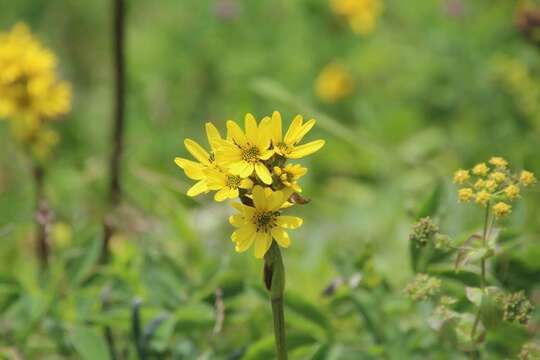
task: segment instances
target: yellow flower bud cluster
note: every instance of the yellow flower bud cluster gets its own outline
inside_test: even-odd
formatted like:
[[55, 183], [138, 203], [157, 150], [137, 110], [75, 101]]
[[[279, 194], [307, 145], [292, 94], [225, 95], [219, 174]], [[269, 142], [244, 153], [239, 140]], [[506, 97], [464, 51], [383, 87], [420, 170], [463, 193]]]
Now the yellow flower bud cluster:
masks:
[[512, 207], [508, 202], [514, 201], [520, 197], [521, 187], [529, 187], [537, 182], [534, 174], [530, 171], [524, 170], [519, 174], [512, 173], [509, 168], [508, 161], [501, 157], [492, 157], [488, 162], [484, 162], [477, 164], [470, 169], [460, 169], [455, 172], [453, 182], [462, 186], [458, 191], [458, 198], [460, 202], [468, 202], [472, 201], [484, 207], [493, 204], [491, 209], [497, 218], [505, 217], [511, 213]]
[[10, 120], [14, 137], [39, 158], [44, 158], [58, 141], [58, 134], [46, 126], [46, 122], [56, 119], [70, 111], [71, 101], [71, 90], [69, 84], [58, 79], [56, 74], [57, 60], [52, 52], [42, 47], [40, 43], [34, 38], [26, 25], [17, 23], [11, 31], [4, 33], [0, 33], [0, 119], [6, 119]]
[[324, 67], [318, 76], [315, 83], [315, 93], [320, 100], [327, 103], [334, 103], [348, 96], [353, 91], [354, 85], [352, 76], [348, 70], [342, 65], [338, 63], [330, 63]]

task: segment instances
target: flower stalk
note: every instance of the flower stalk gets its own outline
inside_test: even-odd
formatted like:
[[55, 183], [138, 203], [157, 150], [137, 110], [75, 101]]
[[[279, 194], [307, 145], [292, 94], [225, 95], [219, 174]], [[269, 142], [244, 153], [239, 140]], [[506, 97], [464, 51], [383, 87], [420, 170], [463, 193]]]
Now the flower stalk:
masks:
[[265, 286], [268, 291], [271, 303], [273, 319], [276, 350], [276, 355], [278, 360], [287, 360], [286, 338], [285, 333], [284, 304], [285, 272], [281, 252], [277, 244], [273, 242], [269, 250], [264, 257], [265, 262], [264, 267], [263, 278]]
[[33, 168], [33, 177], [35, 193], [35, 221], [36, 231], [35, 235], [36, 239], [36, 254], [42, 268], [46, 268], [48, 265], [49, 251], [49, 246], [47, 237], [47, 227], [49, 214], [44, 197], [44, 168], [40, 165], [36, 164]]

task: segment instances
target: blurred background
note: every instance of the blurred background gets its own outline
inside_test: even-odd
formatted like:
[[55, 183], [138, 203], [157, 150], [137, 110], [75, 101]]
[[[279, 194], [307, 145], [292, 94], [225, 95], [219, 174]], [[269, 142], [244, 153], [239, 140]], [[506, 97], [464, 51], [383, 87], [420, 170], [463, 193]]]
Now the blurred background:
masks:
[[[111, 1], [43, 0], [1, 1], [0, 31], [8, 31], [18, 22], [26, 22], [40, 41], [58, 55], [61, 77], [73, 83], [73, 111], [54, 127], [60, 132], [60, 142], [47, 164], [46, 196], [53, 213], [50, 230], [51, 262], [49, 274], [42, 273], [34, 254], [34, 199], [30, 162], [10, 136], [8, 122], [0, 122], [0, 354], [8, 359], [99, 359], [108, 356], [107, 346], [113, 343], [119, 360], [138, 358], [133, 324], [140, 325], [148, 358], [193, 359], [273, 359], [273, 337], [270, 308], [260, 280], [262, 263], [250, 254], [236, 254], [230, 241], [229, 205], [215, 203], [210, 194], [191, 199], [184, 194], [192, 183], [173, 162], [175, 156], [189, 157], [182, 140], [188, 136], [206, 145], [204, 123], [211, 120], [224, 132], [226, 119], [241, 120], [247, 111], [259, 118], [279, 109], [287, 124], [296, 113], [318, 120], [308, 139], [326, 139], [325, 148], [301, 162], [310, 168], [302, 187], [311, 204], [294, 209], [305, 225], [294, 233], [292, 246], [283, 253], [287, 271], [286, 310], [290, 352], [293, 359], [460, 359], [468, 356], [431, 330], [426, 319], [433, 305], [412, 303], [401, 292], [416, 270], [407, 234], [418, 216], [434, 215], [444, 232], [456, 238], [480, 229], [483, 213], [478, 207], [458, 204], [451, 174], [495, 155], [506, 157], [514, 168], [540, 172], [540, 53], [534, 37], [527, 38], [517, 25], [519, 4], [509, 0], [460, 0], [370, 1], [356, 13], [328, 0], [271, 0], [127, 1], [127, 101], [125, 155], [122, 162], [124, 198], [112, 221], [119, 230], [112, 240], [111, 264], [98, 266], [103, 219], [107, 211], [108, 159], [111, 149], [113, 87]], [[525, 192], [504, 224], [509, 245], [491, 268], [492, 281], [511, 290], [525, 289], [530, 299], [540, 304], [540, 196], [538, 188]], [[483, 348], [489, 359], [515, 358], [523, 342], [537, 338], [540, 313], [536, 312], [529, 326], [502, 325], [488, 336]], [[438, 260], [427, 271], [440, 275], [448, 291], [463, 298], [463, 285], [473, 281], [467, 272], [454, 273], [452, 259]]]

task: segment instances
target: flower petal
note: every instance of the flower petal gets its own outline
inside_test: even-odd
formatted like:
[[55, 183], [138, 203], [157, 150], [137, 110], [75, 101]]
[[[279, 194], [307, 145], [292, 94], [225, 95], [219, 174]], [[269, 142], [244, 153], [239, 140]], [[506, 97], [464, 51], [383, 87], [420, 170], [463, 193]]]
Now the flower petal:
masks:
[[282, 140], [282, 121], [280, 113], [278, 111], [274, 111], [271, 118], [271, 127], [272, 141], [274, 145], [275, 146], [281, 142]]
[[253, 188], [252, 195], [252, 196], [256, 210], [257, 209], [265, 210], [267, 207], [267, 203], [264, 188], [258, 185]]
[[269, 185], [272, 184], [272, 178], [270, 172], [266, 166], [261, 163], [256, 163], [255, 166], [255, 170], [257, 175], [264, 183]]
[[187, 195], [191, 197], [197, 196], [198, 195], [204, 192], [208, 191], [206, 183], [206, 180], [201, 180], [196, 183], [187, 191]]
[[301, 226], [303, 222], [303, 219], [298, 217], [290, 216], [278, 216], [276, 220], [277, 225], [278, 225], [286, 229], [295, 229]]
[[246, 178], [241, 180], [239, 187], [243, 189], [251, 189], [253, 186], [254, 185], [252, 180], [248, 178]]
[[218, 130], [212, 123], [208, 122], [205, 125], [208, 141], [211, 147], [213, 152], [215, 152], [220, 146], [222, 139], [221, 135]]
[[196, 142], [188, 138], [184, 140], [184, 144], [187, 149], [195, 159], [196, 159], [201, 163], [205, 165], [210, 165], [209, 157], [210, 159], [210, 157], [207, 151], [203, 148]]
[[177, 157], [175, 158], [175, 162], [179, 167], [183, 169], [187, 177], [194, 180], [201, 180], [205, 178], [204, 170], [204, 166], [202, 164], [194, 162], [193, 161]]
[[229, 190], [228, 188], [224, 187], [215, 193], [214, 197], [215, 201], [220, 202], [221, 202], [228, 198]]
[[271, 119], [268, 117], [264, 117], [261, 121], [259, 125], [258, 132], [258, 136], [257, 140], [256, 145], [262, 153], [270, 147], [271, 141]]
[[234, 214], [236, 215], [231, 215], [229, 218], [229, 223], [234, 226], [236, 227], [240, 227], [245, 224], [245, 219], [242, 215], [238, 214]]
[[283, 192], [279, 191], [275, 191], [268, 197], [267, 202], [268, 203], [267, 210], [270, 211], [274, 211], [279, 210], [284, 201]]
[[324, 146], [325, 142], [324, 140], [316, 140], [297, 147], [296, 147], [289, 153], [288, 157], [292, 159], [296, 159], [304, 157], [309, 155], [317, 151]]
[[247, 141], [245, 135], [241, 129], [238, 124], [231, 120], [228, 120], [226, 124], [227, 129], [228, 133], [227, 137], [232, 139], [234, 142], [240, 146], [245, 146]]
[[274, 153], [274, 149], [268, 149], [270, 150], [263, 151], [261, 155], [258, 157], [262, 160], [268, 160]]
[[284, 248], [288, 248], [289, 247], [291, 242], [290, 238], [288, 234], [283, 228], [279, 227], [276, 227], [271, 230], [271, 233], [273, 237], [280, 246]]
[[272, 238], [270, 234], [261, 232], [256, 232], [255, 241], [255, 247], [254, 251], [255, 253], [255, 257], [259, 259], [263, 258], [266, 253], [270, 247], [270, 246], [272, 242]]
[[253, 115], [249, 113], [245, 115], [245, 129], [247, 141], [248, 142], [252, 145], [256, 145], [258, 142], [258, 129], [257, 122]]
[[256, 233], [256, 228], [252, 224], [248, 224], [243, 226], [238, 229], [231, 235], [231, 239], [235, 242], [235, 250], [238, 252], [243, 252], [247, 250], [251, 245], [255, 239]]
[[229, 170], [232, 174], [237, 175], [243, 178], [250, 176], [253, 171], [253, 165], [247, 162], [242, 160], [243, 161], [236, 162], [232, 164], [229, 168]]
[[304, 124], [295, 136], [293, 140], [292, 138], [293, 144], [295, 144], [299, 143], [308, 132], [312, 129], [315, 124], [315, 119], [310, 119], [309, 121]]
[[233, 199], [238, 197], [239, 196], [239, 192], [238, 188], [230, 189], [229, 187], [228, 192], [228, 196], [226, 196], [230, 199]]
[[291, 124], [288, 129], [284, 139], [285, 144], [291, 144], [293, 143], [293, 139], [295, 139], [296, 135], [300, 130], [302, 126], [303, 121], [303, 117], [301, 115], [297, 115], [293, 120]]

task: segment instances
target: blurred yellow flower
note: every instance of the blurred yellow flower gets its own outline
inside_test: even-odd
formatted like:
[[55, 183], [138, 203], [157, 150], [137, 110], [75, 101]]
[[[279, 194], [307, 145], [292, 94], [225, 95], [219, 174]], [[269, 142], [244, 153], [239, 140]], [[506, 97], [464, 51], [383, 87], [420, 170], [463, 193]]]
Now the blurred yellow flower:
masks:
[[506, 180], [506, 176], [507, 177], [505, 173], [499, 171], [495, 171], [491, 173], [489, 177], [495, 181], [497, 183], [501, 183]]
[[383, 8], [382, 0], [330, 0], [330, 7], [334, 13], [345, 18], [354, 32], [358, 34], [365, 35], [371, 33], [374, 29], [378, 18], [382, 12]]
[[472, 171], [474, 175], [484, 176], [488, 173], [489, 169], [485, 163], [479, 163], [473, 167]]
[[508, 163], [504, 158], [500, 157], [492, 157], [489, 161], [489, 163], [501, 169], [506, 169]]
[[484, 188], [485, 186], [485, 180], [479, 179], [474, 183], [474, 188], [478, 190]]
[[508, 199], [513, 200], [519, 197], [520, 191], [519, 187], [516, 186], [516, 185], [510, 184], [512, 185], [509, 185], [503, 190]]
[[258, 178], [264, 183], [268, 185], [272, 183], [272, 178], [270, 172], [263, 162], [267, 160], [274, 154], [274, 150], [270, 149], [271, 139], [269, 126], [270, 122], [270, 118], [264, 117], [258, 125], [252, 114], [246, 114], [245, 119], [245, 132], [234, 122], [229, 120], [227, 123], [228, 136], [227, 134], [228, 141], [220, 141], [221, 144], [216, 154], [233, 175], [238, 175], [242, 178], [246, 178], [250, 176], [255, 172]]
[[520, 175], [520, 182], [525, 186], [529, 186], [537, 182], [534, 173], [533, 173], [529, 171], [523, 170]]
[[0, 34], [0, 118], [8, 118], [14, 121], [22, 119], [31, 122], [37, 122], [56, 118], [70, 111], [71, 97], [71, 90], [69, 84], [58, 80], [56, 76], [57, 59], [52, 52], [42, 47], [40, 43], [34, 39], [27, 26], [23, 24], [18, 24], [9, 32]]
[[353, 90], [354, 86], [351, 74], [347, 70], [344, 66], [337, 63], [332, 63], [327, 65], [326, 65], [318, 76], [315, 83], [315, 92], [319, 99], [328, 103], [334, 103], [349, 95]]
[[298, 183], [298, 181], [301, 177], [307, 173], [307, 168], [303, 167], [298, 164], [288, 164], [283, 168], [275, 166], [273, 170], [274, 174], [278, 177], [279, 181], [286, 187], [290, 188], [296, 192], [300, 193], [302, 190]]
[[486, 182], [485, 180], [484, 187], [485, 189], [490, 192], [494, 192], [497, 188], [498, 185], [496, 181], [494, 180], [487, 180]]
[[229, 218], [230, 223], [238, 229], [232, 233], [231, 239], [235, 244], [235, 250], [238, 252], [244, 252], [254, 244], [254, 252], [256, 258], [262, 258], [266, 254], [272, 243], [272, 239], [275, 239], [278, 245], [285, 248], [289, 247], [291, 241], [286, 229], [296, 229], [302, 225], [303, 220], [298, 217], [281, 215], [280, 210], [286, 199], [281, 191], [273, 191], [269, 188], [264, 188], [258, 185], [253, 188], [253, 207], [237, 203], [233, 205], [239, 212], [239, 214], [233, 215]]
[[487, 192], [483, 190], [476, 194], [476, 200], [475, 198], [476, 203], [477, 203], [483, 206], [486, 206], [491, 197], [490, 193]]
[[462, 184], [470, 178], [470, 175], [468, 170], [458, 169], [454, 174], [454, 183], [461, 184]]
[[325, 144], [324, 140], [317, 140], [301, 145], [297, 145], [316, 123], [315, 119], [311, 119], [304, 124], [302, 115], [297, 115], [289, 127], [284, 137], [282, 135], [282, 121], [280, 113], [274, 110], [270, 122], [271, 141], [275, 153], [286, 158], [297, 159], [307, 156], [319, 150]]
[[467, 202], [471, 200], [473, 198], [474, 194], [473, 190], [470, 188], [463, 188], [458, 191], [458, 193], [459, 201], [463, 202]]
[[510, 205], [503, 202], [499, 202], [492, 207], [493, 212], [497, 218], [505, 217], [505, 216], [509, 215], [511, 211], [511, 207]]

